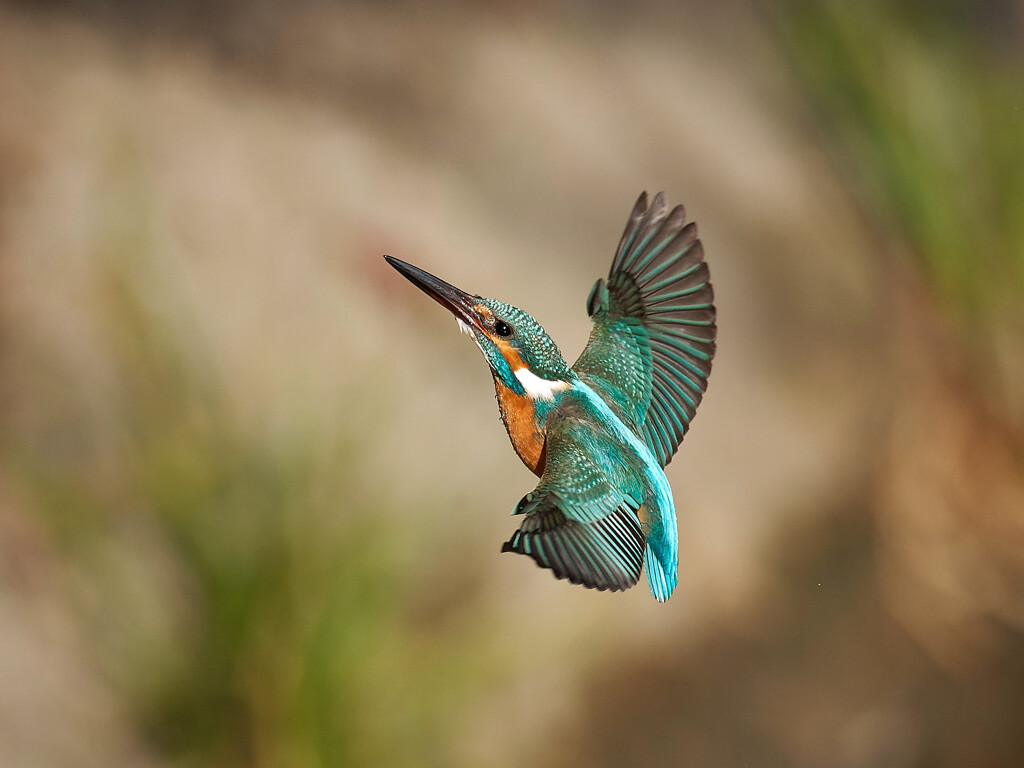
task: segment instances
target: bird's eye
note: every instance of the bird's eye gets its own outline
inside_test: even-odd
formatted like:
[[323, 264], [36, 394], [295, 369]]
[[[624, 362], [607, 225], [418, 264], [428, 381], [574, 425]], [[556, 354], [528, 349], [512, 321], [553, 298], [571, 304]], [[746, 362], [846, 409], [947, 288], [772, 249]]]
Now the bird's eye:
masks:
[[504, 337], [508, 337], [512, 335], [512, 329], [509, 325], [499, 319], [495, 324], [494, 329], [496, 333], [500, 336]]

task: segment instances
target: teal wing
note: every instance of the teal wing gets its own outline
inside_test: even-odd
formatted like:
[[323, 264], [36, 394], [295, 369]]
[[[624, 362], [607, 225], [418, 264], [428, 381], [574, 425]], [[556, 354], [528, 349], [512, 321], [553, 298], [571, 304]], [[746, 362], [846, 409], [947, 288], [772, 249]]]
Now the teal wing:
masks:
[[645, 541], [637, 515], [638, 502], [622, 492], [610, 480], [587, 445], [584, 426], [573, 427], [564, 423], [550, 424], [547, 436], [547, 459], [539, 485], [520, 501], [513, 514], [526, 516], [520, 527], [501, 549], [531, 556], [539, 566], [551, 569], [557, 577], [598, 590], [624, 590], [636, 584], [641, 574]]
[[588, 344], [572, 368], [586, 381], [601, 392], [646, 441], [662, 467], [671, 459], [687, 431], [705, 391], [714, 353], [717, 328], [713, 291], [695, 223], [686, 223], [685, 209], [680, 205], [669, 211], [663, 193], [658, 193], [649, 206], [646, 192], [641, 195], [633, 209], [612, 264], [607, 282], [599, 280], [591, 291], [587, 307], [594, 324]]

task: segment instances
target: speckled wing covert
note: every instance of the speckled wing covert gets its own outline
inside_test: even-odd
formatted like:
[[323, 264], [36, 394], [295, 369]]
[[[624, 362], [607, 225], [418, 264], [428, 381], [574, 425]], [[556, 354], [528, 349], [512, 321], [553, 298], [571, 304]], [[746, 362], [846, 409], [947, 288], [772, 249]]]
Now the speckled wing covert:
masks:
[[716, 346], [716, 314], [708, 270], [694, 223], [686, 224], [685, 209], [680, 204], [669, 212], [663, 192], [657, 193], [649, 207], [646, 192], [640, 196], [632, 212], [614, 258], [607, 282], [598, 279], [588, 299], [587, 308], [594, 324], [588, 344], [573, 367], [581, 378], [605, 395], [619, 415], [638, 431], [663, 467], [670, 461], [686, 432], [705, 391]]
[[519, 502], [513, 514], [526, 516], [520, 527], [501, 549], [531, 556], [541, 567], [550, 568], [557, 577], [598, 590], [623, 590], [637, 584], [641, 571], [645, 541], [637, 515], [638, 502], [624, 494], [610, 482], [587, 445], [588, 426], [572, 419], [560, 418], [553, 421], [547, 433], [547, 460], [539, 485]]

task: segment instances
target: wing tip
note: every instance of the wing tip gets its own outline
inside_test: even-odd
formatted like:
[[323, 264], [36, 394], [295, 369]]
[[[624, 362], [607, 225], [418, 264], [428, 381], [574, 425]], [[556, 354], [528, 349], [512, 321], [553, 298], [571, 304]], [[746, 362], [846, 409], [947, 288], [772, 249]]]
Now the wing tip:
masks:
[[635, 572], [613, 571], [607, 563], [603, 572], [596, 573], [582, 569], [574, 570], [552, 562], [543, 562], [535, 550], [527, 548], [516, 542], [516, 535], [502, 544], [501, 553], [510, 552], [529, 556], [538, 568], [548, 570], [559, 580], [565, 580], [588, 589], [614, 592], [625, 591], [633, 587], [638, 583], [642, 571], [638, 564]]
[[528, 518], [509, 540], [502, 544], [501, 551], [526, 555], [532, 558], [539, 567], [548, 569], [559, 579], [600, 591], [622, 591], [637, 585], [642, 572], [644, 539], [640, 524], [632, 507], [627, 505], [618, 508], [605, 517], [592, 523], [569, 520], [559, 511], [550, 517], [538, 506], [533, 513], [537, 518]]

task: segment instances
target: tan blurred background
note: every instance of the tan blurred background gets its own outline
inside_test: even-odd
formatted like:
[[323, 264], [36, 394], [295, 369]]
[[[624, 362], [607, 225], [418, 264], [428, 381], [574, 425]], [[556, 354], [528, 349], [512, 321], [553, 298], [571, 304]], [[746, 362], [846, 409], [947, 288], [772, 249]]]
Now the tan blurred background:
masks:
[[[1008, 1], [716, 3], [388, 3], [74, 0], [0, 4], [0, 766], [597, 766], [658, 765], [870, 768], [1024, 766], [1024, 11]], [[662, 188], [700, 223], [720, 310], [719, 354], [700, 416], [670, 469], [681, 529], [680, 587], [668, 605], [657, 605], [643, 585], [622, 595], [583, 591], [498, 548], [516, 525], [507, 513], [535, 480], [516, 459], [499, 424], [487, 368], [450, 317], [385, 266], [380, 254], [393, 253], [467, 289], [527, 308], [574, 360], [589, 333], [584, 301], [592, 281], [605, 273], [633, 200]]]

